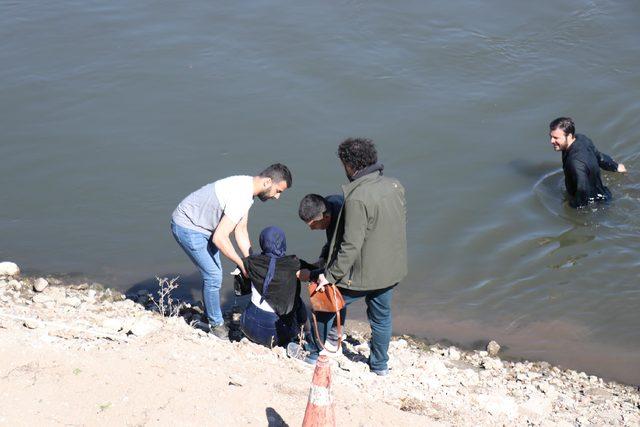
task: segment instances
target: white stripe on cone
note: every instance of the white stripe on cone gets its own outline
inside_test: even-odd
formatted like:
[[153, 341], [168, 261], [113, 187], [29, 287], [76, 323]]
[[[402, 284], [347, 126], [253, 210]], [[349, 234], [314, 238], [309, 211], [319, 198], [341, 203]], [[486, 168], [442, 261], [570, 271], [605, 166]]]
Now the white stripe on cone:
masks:
[[331, 405], [332, 401], [330, 391], [328, 388], [314, 385], [312, 384], [310, 391], [309, 398], [309, 403], [318, 406], [327, 406]]

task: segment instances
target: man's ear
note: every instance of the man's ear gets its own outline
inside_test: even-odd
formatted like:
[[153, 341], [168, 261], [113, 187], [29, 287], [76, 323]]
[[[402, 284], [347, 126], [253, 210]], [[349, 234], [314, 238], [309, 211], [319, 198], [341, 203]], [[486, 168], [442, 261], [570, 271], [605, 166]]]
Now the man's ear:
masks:
[[272, 179], [270, 177], [266, 177], [263, 181], [263, 187], [266, 188], [270, 187], [272, 184]]

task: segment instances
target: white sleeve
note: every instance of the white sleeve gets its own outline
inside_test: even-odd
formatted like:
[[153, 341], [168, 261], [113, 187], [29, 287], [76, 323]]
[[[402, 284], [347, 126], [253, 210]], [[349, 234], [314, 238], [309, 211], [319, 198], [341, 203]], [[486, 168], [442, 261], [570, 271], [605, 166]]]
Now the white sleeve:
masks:
[[224, 215], [226, 216], [235, 224], [239, 223], [241, 219], [247, 215], [250, 207], [251, 207], [251, 203], [247, 203], [242, 201], [238, 199], [232, 199], [227, 205], [224, 211]]

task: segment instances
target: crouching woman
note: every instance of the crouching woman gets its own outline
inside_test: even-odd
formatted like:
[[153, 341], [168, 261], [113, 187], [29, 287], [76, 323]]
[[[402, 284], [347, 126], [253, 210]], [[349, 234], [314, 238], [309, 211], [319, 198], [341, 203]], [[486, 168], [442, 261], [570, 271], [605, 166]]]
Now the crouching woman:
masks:
[[301, 269], [301, 261], [294, 255], [286, 255], [286, 238], [283, 230], [273, 225], [264, 229], [260, 235], [261, 254], [248, 256], [243, 261], [251, 283], [251, 300], [243, 312], [241, 319], [241, 328], [244, 334], [252, 341], [270, 347], [278, 345], [284, 346], [296, 338], [304, 326], [307, 319], [306, 309], [300, 297], [300, 283], [296, 275], [297, 271]]

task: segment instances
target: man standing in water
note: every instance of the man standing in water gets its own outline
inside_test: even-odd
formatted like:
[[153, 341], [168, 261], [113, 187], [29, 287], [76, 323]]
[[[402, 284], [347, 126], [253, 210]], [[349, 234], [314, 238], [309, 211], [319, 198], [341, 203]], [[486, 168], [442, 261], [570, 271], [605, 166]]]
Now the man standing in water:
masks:
[[175, 239], [199, 270], [203, 280], [203, 298], [210, 332], [222, 339], [228, 338], [228, 329], [224, 324], [220, 303], [219, 293], [222, 282], [222, 268], [219, 251], [239, 267], [243, 275], [247, 276], [242, 260], [236, 251], [230, 239], [230, 235], [233, 230], [236, 243], [243, 257], [250, 256], [251, 246], [247, 228], [249, 210], [256, 196], [262, 201], [279, 198], [282, 192], [291, 187], [292, 183], [291, 173], [285, 165], [277, 163], [270, 166], [257, 176], [233, 176], [216, 181], [205, 186], [187, 196], [177, 207], [172, 214], [171, 229]]
[[625, 166], [614, 161], [611, 157], [598, 151], [591, 140], [583, 134], [575, 134], [575, 126], [573, 120], [567, 117], [560, 117], [550, 122], [550, 141], [555, 151], [562, 151], [562, 158], [566, 189], [569, 196], [570, 207], [577, 208], [585, 207], [592, 202], [611, 200], [611, 194], [608, 188], [603, 185], [599, 169], [615, 172], [626, 172]]
[[[407, 274], [406, 216], [405, 190], [397, 179], [382, 176], [383, 165], [377, 163], [377, 152], [372, 140], [361, 138], [349, 138], [339, 145], [338, 154], [350, 183], [343, 186], [344, 206], [338, 217], [337, 229], [332, 238], [329, 250], [329, 256], [325, 272], [318, 277], [319, 289], [328, 283], [336, 284], [342, 291], [346, 305], [364, 297], [367, 308], [367, 314], [372, 332], [370, 345], [371, 351], [369, 361], [370, 370], [379, 375], [388, 375], [388, 349], [392, 331], [391, 302], [394, 288]], [[320, 340], [326, 340], [326, 336], [333, 323], [334, 314], [318, 313], [318, 330]], [[313, 364], [319, 354], [319, 347], [314, 336], [311, 342], [307, 343], [306, 350], [310, 353], [306, 361]]]

